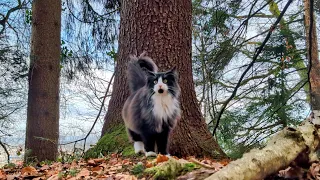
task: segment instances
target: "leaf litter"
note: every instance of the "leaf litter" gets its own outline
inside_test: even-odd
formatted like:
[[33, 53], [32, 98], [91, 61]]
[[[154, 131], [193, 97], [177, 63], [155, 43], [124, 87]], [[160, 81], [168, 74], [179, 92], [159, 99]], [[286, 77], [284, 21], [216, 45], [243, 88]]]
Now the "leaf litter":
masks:
[[[146, 171], [159, 168], [164, 167], [172, 161], [179, 164], [182, 164], [183, 170], [167, 179], [190, 180], [197, 180], [204, 179], [215, 173], [228, 164], [230, 160], [217, 161], [209, 158], [198, 159], [194, 157], [182, 158], [178, 158], [174, 156], [168, 157], [163, 155], [159, 155], [155, 158], [151, 159], [143, 156], [127, 157], [123, 157], [119, 154], [113, 154], [100, 158], [86, 160], [82, 159], [78, 161], [74, 160], [71, 162], [53, 162], [49, 164], [36, 164], [27, 166], [20, 162], [15, 164], [14, 166], [5, 166], [0, 169], [0, 180], [5, 179], [11, 180], [26, 179], [45, 180], [43, 179], [54, 180], [62, 180], [93, 179], [116, 180], [135, 180], [140, 179], [144, 180], [151, 179], [157, 179], [155, 175], [156, 173], [151, 174]], [[265, 179], [297, 179], [320, 180], [320, 163], [314, 163], [306, 170], [289, 167]]]

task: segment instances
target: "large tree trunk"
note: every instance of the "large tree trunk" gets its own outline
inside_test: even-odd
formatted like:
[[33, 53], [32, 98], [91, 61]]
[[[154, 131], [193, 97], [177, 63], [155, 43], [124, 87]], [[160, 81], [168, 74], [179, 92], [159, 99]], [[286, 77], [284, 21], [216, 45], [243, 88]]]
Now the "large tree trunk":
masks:
[[61, 0], [34, 0], [32, 10], [32, 28], [31, 49], [29, 77], [29, 87], [28, 102], [27, 117], [26, 138], [25, 149], [26, 147], [25, 161], [36, 160], [40, 161], [45, 160], [55, 160], [57, 155], [57, 151], [59, 132], [59, 87], [60, 65], [60, 41], [61, 19]]
[[181, 100], [182, 116], [171, 137], [169, 149], [170, 154], [178, 156], [186, 156], [191, 155], [200, 156], [204, 156], [224, 157], [225, 155], [221, 150], [209, 132], [206, 124], [201, 114], [197, 101], [195, 93], [192, 73], [191, 48], [191, 19], [192, 13], [191, 0], [152, 1], [138, 0], [137, 1], [123, 0], [121, 10], [121, 19], [118, 56], [117, 60], [116, 75], [113, 88], [113, 93], [111, 98], [102, 133], [102, 136], [115, 126], [123, 123], [121, 116], [121, 110], [125, 101], [129, 94], [125, 70], [128, 60], [129, 54], [135, 53], [139, 54], [146, 50], [149, 56], [155, 61], [161, 71], [167, 70], [175, 65], [179, 73], [179, 83], [181, 87]]

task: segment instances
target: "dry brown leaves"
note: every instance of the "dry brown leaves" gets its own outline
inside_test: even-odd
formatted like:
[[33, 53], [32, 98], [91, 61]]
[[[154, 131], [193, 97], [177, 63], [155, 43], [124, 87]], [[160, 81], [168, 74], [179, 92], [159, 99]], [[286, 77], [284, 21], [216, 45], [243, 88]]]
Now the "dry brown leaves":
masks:
[[15, 168], [1, 169], [0, 172], [0, 179], [37, 179], [46, 179], [53, 180], [68, 179], [72, 180], [81, 179], [106, 179], [113, 180], [117, 179], [126, 180], [136, 179], [134, 176], [130, 175], [130, 171], [124, 168], [124, 166], [132, 166], [133, 168], [134, 163], [129, 159], [123, 159], [117, 155], [114, 154], [105, 158], [91, 159], [87, 161], [83, 160], [78, 161], [74, 161], [70, 163], [55, 162], [50, 165], [47, 164], [41, 165], [22, 167], [24, 166], [19, 166]]

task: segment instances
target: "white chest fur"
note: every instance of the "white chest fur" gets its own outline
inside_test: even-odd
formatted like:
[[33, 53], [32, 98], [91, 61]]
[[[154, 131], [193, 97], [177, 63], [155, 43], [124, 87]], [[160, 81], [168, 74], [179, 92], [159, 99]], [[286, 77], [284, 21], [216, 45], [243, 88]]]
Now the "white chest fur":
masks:
[[[179, 108], [179, 103], [177, 99], [172, 97], [172, 95], [170, 94], [155, 94], [152, 98], [154, 104], [153, 113], [157, 119], [157, 120], [162, 122], [162, 120], [166, 123], [169, 117], [170, 119]], [[161, 124], [162, 126], [162, 123]]]

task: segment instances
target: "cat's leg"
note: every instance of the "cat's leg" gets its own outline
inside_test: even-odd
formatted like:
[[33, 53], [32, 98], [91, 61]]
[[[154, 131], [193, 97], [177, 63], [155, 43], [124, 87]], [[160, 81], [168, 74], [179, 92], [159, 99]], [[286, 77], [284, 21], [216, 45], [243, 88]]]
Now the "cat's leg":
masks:
[[128, 130], [129, 134], [131, 137], [131, 138], [134, 142], [134, 149], [136, 154], [139, 153], [145, 153], [144, 144], [143, 144], [141, 136], [138, 134], [129, 129]]
[[144, 154], [148, 157], [149, 156], [157, 156], [157, 154], [155, 152], [155, 142], [156, 138], [155, 134], [142, 134], [142, 137], [146, 153]]
[[156, 142], [158, 150], [159, 153], [163, 155], [169, 155], [167, 150], [168, 144], [169, 132], [170, 132], [169, 128], [163, 128], [163, 131], [156, 136]]

